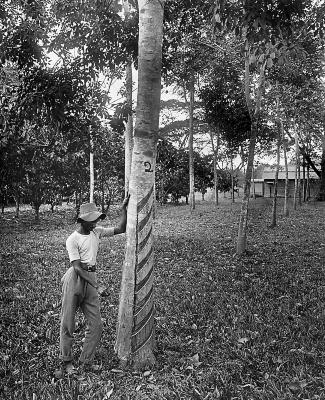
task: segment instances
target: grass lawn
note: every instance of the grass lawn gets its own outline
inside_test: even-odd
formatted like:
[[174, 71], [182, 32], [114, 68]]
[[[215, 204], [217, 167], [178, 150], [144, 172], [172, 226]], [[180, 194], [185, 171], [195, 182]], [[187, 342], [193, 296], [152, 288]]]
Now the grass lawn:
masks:
[[[324, 257], [325, 253], [325, 207], [318, 203], [300, 206], [285, 220], [279, 207], [278, 227], [270, 229], [270, 202], [261, 199], [251, 200], [248, 240], [248, 253], [242, 257], [234, 255], [240, 202], [237, 198], [235, 205], [224, 199], [217, 208], [211, 203], [199, 203], [191, 216], [187, 205], [159, 207], [155, 223], [155, 267], [155, 286], [157, 361], [155, 368], [144, 372], [120, 371], [113, 351], [120, 282], [125, 240], [124, 235], [102, 242], [98, 263], [100, 281], [110, 288], [108, 296], [102, 297], [102, 313], [104, 321], [104, 332], [96, 360], [103, 368], [96, 374], [87, 374], [74, 378], [53, 374], [59, 365], [58, 355], [61, 278], [68, 265], [65, 243], [66, 238], [75, 228], [72, 210], [59, 210], [53, 215], [45, 211], [41, 215], [41, 222], [35, 226], [31, 213], [27, 210], [23, 212], [19, 221], [14, 220], [12, 212], [8, 211], [1, 217], [0, 312], [0, 398], [4, 400], [75, 399], [128, 400], [225, 399], [325, 399], [325, 321], [324, 317], [325, 291]], [[84, 330], [84, 319], [78, 313], [75, 346], [76, 357], [80, 352]], [[110, 217], [113, 224], [117, 213], [112, 211]]]

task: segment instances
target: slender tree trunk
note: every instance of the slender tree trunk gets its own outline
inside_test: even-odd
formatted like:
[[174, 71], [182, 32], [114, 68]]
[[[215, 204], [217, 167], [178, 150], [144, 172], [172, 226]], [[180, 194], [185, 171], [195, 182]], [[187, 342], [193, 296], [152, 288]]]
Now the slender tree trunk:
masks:
[[20, 197], [19, 195], [15, 195], [14, 197], [15, 203], [15, 218], [19, 218], [20, 210]]
[[301, 187], [302, 189], [301, 180], [301, 165], [300, 154], [298, 151], [298, 161], [297, 170], [298, 188], [298, 203], [300, 207], [302, 204], [302, 192]]
[[101, 179], [101, 209], [102, 213], [105, 213], [105, 196], [104, 183], [103, 172], [102, 170]]
[[6, 203], [6, 199], [4, 195], [3, 197], [1, 207], [1, 213], [3, 216], [4, 212]]
[[127, 238], [125, 259], [123, 267], [117, 331], [117, 338], [115, 347], [122, 366], [131, 363], [135, 369], [142, 369], [155, 363], [154, 348], [154, 314], [153, 291], [154, 266], [152, 213], [155, 172], [154, 170], [159, 122], [160, 93], [161, 85], [161, 58], [163, 15], [163, 0], [138, 0], [139, 12], [139, 55], [138, 92], [132, 161], [129, 192], [130, 198], [128, 209]]
[[289, 215], [288, 201], [289, 193], [289, 183], [288, 164], [287, 153], [286, 142], [284, 139], [284, 131], [282, 118], [280, 122], [281, 129], [281, 133], [283, 145], [284, 160], [285, 166], [285, 180], [284, 199], [284, 214], [287, 218]]
[[93, 144], [93, 140], [91, 134], [90, 135], [90, 153], [89, 157], [90, 175], [90, 193], [89, 200], [91, 203], [94, 202], [94, 161]]
[[251, 135], [250, 139], [246, 173], [245, 178], [244, 190], [240, 214], [238, 232], [236, 254], [241, 255], [246, 251], [247, 239], [248, 211], [252, 172], [254, 161], [254, 157], [257, 134], [257, 124], [259, 119], [261, 107], [261, 102], [264, 80], [265, 64], [261, 66], [260, 71], [259, 82], [256, 97], [255, 109], [253, 112], [252, 102], [250, 92], [249, 52], [248, 44], [246, 45], [245, 54], [245, 95], [247, 104], [251, 119]]
[[308, 163], [307, 166], [307, 182], [306, 186], [307, 198], [309, 200], [311, 195], [310, 186], [310, 167]]
[[237, 243], [237, 254], [240, 255], [246, 251], [247, 239], [248, 212], [249, 199], [250, 195], [250, 189], [252, 172], [254, 160], [254, 155], [257, 133], [257, 127], [253, 123], [251, 134], [249, 146], [249, 151], [246, 171], [243, 197], [241, 207], [239, 225]]
[[295, 129], [295, 176], [294, 195], [294, 202], [293, 207], [295, 211], [297, 207], [298, 186], [298, 168], [300, 168], [299, 165], [299, 151], [298, 136], [296, 126]]
[[280, 158], [281, 136], [281, 131], [279, 117], [279, 99], [277, 99], [277, 112], [278, 116], [277, 127], [277, 153], [276, 166], [274, 184], [274, 194], [272, 208], [272, 212], [271, 227], [273, 228], [276, 226], [277, 222], [276, 218], [277, 204], [278, 186], [278, 182], [280, 163]]
[[218, 181], [217, 164], [217, 160], [219, 148], [219, 142], [220, 138], [219, 129], [217, 129], [217, 145], [215, 148], [214, 143], [213, 133], [214, 132], [210, 131], [211, 143], [213, 155], [213, 163], [214, 183], [214, 198], [216, 206], [219, 204], [218, 187]]
[[235, 203], [234, 188], [234, 174], [233, 161], [233, 157], [231, 154], [231, 162], [230, 160], [231, 166], [231, 195], [232, 203]]
[[132, 66], [131, 61], [129, 61], [126, 68], [126, 97], [128, 109], [128, 118], [125, 133], [125, 194], [129, 189], [129, 182], [130, 178], [132, 157], [133, 143], [133, 127], [132, 104]]
[[39, 213], [40, 205], [38, 204], [34, 204], [35, 220], [35, 222], [39, 222]]
[[[125, 84], [126, 92], [126, 99], [128, 110], [128, 118], [125, 133], [125, 194], [127, 194], [129, 189], [129, 182], [130, 178], [132, 157], [133, 143], [133, 103], [132, 92], [133, 88], [132, 65], [132, 61], [130, 57], [127, 62], [126, 71], [126, 80]], [[130, 12], [129, 9], [129, 4], [128, 0], [123, 0], [123, 5], [125, 17], [126, 21], [129, 17]]]
[[[325, 201], [325, 133], [322, 137], [322, 150], [321, 165], [320, 184], [320, 188], [318, 198], [321, 201]], [[324, 128], [325, 130], [325, 125]]]
[[192, 212], [195, 208], [195, 194], [194, 171], [194, 164], [193, 141], [193, 123], [194, 101], [194, 82], [195, 84], [194, 75], [192, 72], [190, 80], [190, 92], [189, 115], [189, 177], [190, 183], [189, 181], [190, 191], [189, 195], [190, 203], [190, 208]]
[[256, 197], [255, 182], [254, 166], [253, 164], [252, 172], [252, 176], [253, 192], [253, 198], [255, 201]]
[[302, 187], [302, 198], [303, 202], [306, 202], [306, 165], [305, 158], [303, 155], [303, 170]]

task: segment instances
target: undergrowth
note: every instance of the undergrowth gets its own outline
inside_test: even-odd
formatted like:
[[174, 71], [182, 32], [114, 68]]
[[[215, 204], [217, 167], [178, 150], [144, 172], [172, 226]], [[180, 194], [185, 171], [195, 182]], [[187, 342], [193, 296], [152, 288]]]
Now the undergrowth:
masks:
[[[217, 207], [211, 203], [199, 203], [191, 214], [187, 205], [159, 207], [155, 222], [155, 289], [157, 360], [154, 370], [141, 372], [120, 371], [113, 349], [125, 239], [123, 235], [102, 243], [98, 260], [99, 280], [109, 288], [108, 295], [101, 299], [104, 331], [96, 361], [103, 367], [95, 374], [85, 374], [79, 377], [57, 376], [55, 372], [59, 365], [58, 355], [61, 278], [68, 265], [65, 240], [75, 227], [72, 221], [73, 212], [63, 211], [53, 214], [43, 211], [41, 222], [36, 225], [28, 210], [17, 220], [7, 211], [1, 219], [0, 357], [1, 399], [80, 399], [142, 400], [233, 399], [253, 400], [270, 399], [325, 399], [325, 376], [324, 315], [325, 293], [324, 261], [325, 247], [325, 207], [305, 205], [292, 212], [289, 218], [284, 218], [279, 207], [277, 228], [269, 228], [270, 204], [262, 200], [251, 200], [247, 253], [241, 257], [235, 256], [235, 248], [240, 201], [234, 204], [224, 203]], [[76, 358], [80, 352], [84, 330], [84, 321], [79, 313], [75, 349]], [[116, 213], [111, 213], [111, 223], [115, 223]]]

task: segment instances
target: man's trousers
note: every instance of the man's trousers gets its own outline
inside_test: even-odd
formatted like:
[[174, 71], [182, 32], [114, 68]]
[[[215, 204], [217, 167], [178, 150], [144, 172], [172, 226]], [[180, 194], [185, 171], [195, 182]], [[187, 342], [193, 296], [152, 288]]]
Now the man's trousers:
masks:
[[[101, 319], [99, 298], [97, 290], [82, 278], [76, 274], [73, 267], [70, 267], [63, 277], [61, 318], [60, 337], [60, 358], [64, 361], [71, 361], [73, 358], [72, 352], [73, 336], [75, 329], [75, 317], [77, 309], [80, 307], [87, 321], [87, 325], [83, 347], [80, 357], [80, 362], [88, 364], [92, 363], [98, 343], [99, 343], [103, 328]], [[96, 281], [95, 273], [91, 273], [94, 279]]]

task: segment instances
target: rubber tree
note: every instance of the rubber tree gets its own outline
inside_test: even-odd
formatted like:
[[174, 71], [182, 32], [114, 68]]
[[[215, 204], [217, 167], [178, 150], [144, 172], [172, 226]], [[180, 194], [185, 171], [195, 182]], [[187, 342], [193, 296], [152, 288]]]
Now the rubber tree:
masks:
[[214, 142], [214, 137], [212, 129], [210, 131], [211, 145], [212, 149], [213, 161], [213, 166], [214, 186], [214, 197], [215, 205], [217, 206], [219, 205], [218, 186], [218, 182], [217, 163], [218, 155], [220, 144], [220, 136], [219, 127], [217, 127], [216, 130], [217, 139], [216, 146]]
[[153, 290], [154, 267], [153, 234], [152, 230], [155, 170], [154, 171], [158, 134], [160, 105], [163, 20], [163, 14], [164, 0], [138, 0], [139, 14], [139, 32], [138, 87], [134, 141], [129, 189], [130, 199], [128, 209], [127, 235], [125, 258], [123, 267], [116, 342], [115, 347], [121, 366], [132, 364], [135, 369], [140, 369], [155, 364], [154, 347], [155, 340], [154, 329], [154, 313]]
[[[132, 95], [133, 85], [132, 62], [132, 57], [129, 55], [126, 66], [125, 81], [126, 100], [127, 106], [127, 111], [128, 113], [124, 139], [125, 137], [125, 191], [127, 194], [129, 187], [130, 176], [131, 170], [131, 166], [133, 143], [133, 106]], [[130, 13], [130, 5], [128, 0], [124, 0], [123, 5], [124, 13], [126, 21], [129, 19]]]
[[244, 192], [241, 207], [238, 229], [237, 244], [236, 251], [239, 255], [244, 253], [246, 249], [248, 218], [248, 207], [250, 195], [250, 190], [253, 167], [256, 141], [258, 132], [258, 126], [261, 109], [262, 94], [265, 76], [265, 63], [261, 64], [260, 67], [259, 79], [255, 101], [255, 106], [252, 104], [250, 75], [249, 68], [250, 49], [247, 43], [245, 54], [245, 92], [247, 105], [251, 119], [251, 133], [249, 143], [249, 147], [246, 172], [244, 186]]
[[279, 103], [279, 95], [277, 95], [276, 102], [276, 108], [277, 116], [276, 114], [277, 135], [276, 156], [276, 165], [274, 181], [274, 194], [272, 206], [271, 223], [271, 227], [273, 228], [276, 226], [277, 222], [276, 216], [277, 212], [277, 208], [278, 188], [278, 181], [280, 165], [280, 150], [282, 137], [281, 132], [281, 124], [280, 120]]
[[284, 128], [283, 123], [282, 117], [281, 116], [280, 121], [281, 138], [283, 145], [283, 152], [285, 168], [285, 178], [284, 199], [284, 203], [283, 208], [284, 216], [287, 217], [289, 216], [288, 200], [289, 198], [289, 180], [288, 165], [287, 146], [288, 146], [287, 141], [285, 138]]
[[192, 73], [190, 80], [190, 91], [189, 114], [189, 146], [188, 144], [189, 150], [189, 180], [190, 194], [189, 192], [190, 208], [192, 212], [195, 208], [195, 183], [194, 164], [194, 160], [193, 137], [194, 133], [193, 124], [194, 104], [194, 100], [195, 82], [194, 73]]

